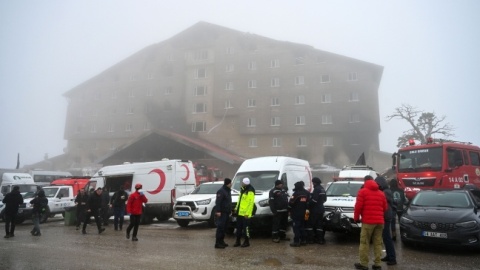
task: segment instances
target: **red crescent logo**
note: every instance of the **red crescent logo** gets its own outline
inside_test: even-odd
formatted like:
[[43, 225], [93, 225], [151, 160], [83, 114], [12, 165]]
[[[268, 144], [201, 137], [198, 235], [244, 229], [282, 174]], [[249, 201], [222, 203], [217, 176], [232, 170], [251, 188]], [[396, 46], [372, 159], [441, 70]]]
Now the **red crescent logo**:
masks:
[[185, 177], [180, 179], [184, 180], [182, 181], [187, 181], [189, 177], [190, 173], [188, 166], [186, 164], [182, 164], [181, 167], [185, 167], [187, 173]]
[[159, 185], [156, 189], [151, 191], [146, 191], [149, 193], [153, 195], [158, 193], [162, 191], [165, 185], [166, 181], [166, 176], [164, 172], [162, 170], [158, 169], [155, 169], [151, 171], [150, 170], [149, 174], [154, 173], [158, 174], [159, 178], [160, 176], [160, 181]]

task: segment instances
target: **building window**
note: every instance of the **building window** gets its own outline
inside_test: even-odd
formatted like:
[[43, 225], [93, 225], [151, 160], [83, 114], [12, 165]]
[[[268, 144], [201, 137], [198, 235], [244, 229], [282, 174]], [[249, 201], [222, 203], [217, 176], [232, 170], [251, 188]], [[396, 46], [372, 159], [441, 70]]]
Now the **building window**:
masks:
[[207, 87], [205, 86], [196, 86], [194, 90], [194, 96], [205, 96], [207, 93]]
[[295, 125], [305, 125], [305, 116], [297, 116], [296, 119]]
[[225, 71], [228, 72], [233, 72], [234, 70], [234, 64], [227, 64], [226, 67]]
[[257, 66], [256, 62], [252, 61], [253, 62], [249, 62], [248, 65], [248, 70], [257, 70]]
[[96, 117], [97, 115], [98, 114], [96, 109], [92, 109], [90, 112], [90, 116]]
[[349, 123], [356, 123], [360, 122], [360, 118], [359, 114], [350, 114], [349, 117]]
[[298, 105], [305, 104], [305, 96], [301, 95], [297, 96], [295, 98], [295, 105]]
[[126, 115], [127, 114], [129, 115], [134, 114], [134, 108], [131, 106], [130, 105], [127, 109]]
[[148, 121], [144, 123], [144, 131], [148, 131], [151, 130], [151, 126], [149, 122]]
[[249, 147], [255, 147], [259, 146], [257, 144], [257, 138], [249, 138]]
[[333, 138], [331, 137], [325, 137], [323, 140], [323, 146], [331, 147], [334, 146], [333, 142]]
[[169, 86], [165, 88], [165, 92], [164, 93], [165, 95], [169, 95], [172, 94], [173, 91], [171, 86]]
[[169, 62], [173, 62], [174, 60], [174, 56], [172, 55], [168, 55], [167, 58], [168, 63]]
[[127, 132], [131, 132], [133, 129], [133, 124], [129, 123], [127, 123], [125, 127], [125, 131]]
[[307, 141], [306, 137], [299, 137], [298, 140], [297, 146], [300, 147], [306, 147], [307, 145]]
[[255, 127], [256, 125], [256, 119], [254, 118], [248, 118], [247, 123], [247, 127]]
[[271, 106], [280, 106], [279, 98], [278, 97], [275, 97], [271, 98]]
[[75, 133], [78, 134], [80, 134], [82, 130], [82, 127], [81, 126], [77, 126], [75, 129]]
[[272, 117], [271, 120], [271, 126], [280, 126], [280, 117], [276, 116], [278, 117]]
[[235, 52], [235, 48], [233, 47], [227, 47], [226, 50], [226, 54], [234, 54]]
[[321, 101], [321, 103], [329, 103], [333, 102], [331, 100], [331, 94], [322, 94]]
[[357, 81], [357, 73], [355, 72], [350, 72], [348, 75], [348, 81]]
[[230, 100], [226, 100], [225, 102], [225, 106], [224, 109], [230, 109], [234, 107], [231, 105], [231, 101]]
[[136, 81], [136, 76], [135, 75], [131, 75], [129, 80], [132, 81]]
[[118, 93], [118, 91], [117, 90], [113, 90], [110, 95], [110, 98], [113, 99], [117, 99]]
[[110, 123], [109, 125], [108, 123], [107, 132], [112, 133], [114, 132], [114, 124]]
[[349, 97], [348, 101], [351, 102], [358, 102], [359, 100], [359, 96], [358, 92], [351, 92], [349, 93]]
[[322, 115], [322, 124], [332, 124], [332, 116], [330, 115]]
[[227, 82], [225, 88], [225, 90], [234, 90], [234, 87], [233, 82]]
[[134, 98], [135, 97], [134, 94], [134, 90], [128, 90], [128, 97], [130, 98]]
[[304, 76], [298, 76], [296, 77], [295, 78], [295, 85], [304, 85]]
[[270, 64], [270, 68], [276, 68], [280, 67], [280, 63], [279, 59], [273, 59], [275, 60], [271, 60]]
[[207, 75], [206, 68], [197, 68], [196, 70], [195, 68], [194, 77], [196, 79], [207, 78]]
[[304, 57], [296, 57], [295, 60], [295, 65], [302, 65], [306, 62], [304, 62]]
[[330, 76], [328, 75], [321, 75], [320, 80], [321, 83], [329, 83], [330, 81]]
[[195, 105], [194, 103], [193, 109], [193, 113], [205, 113], [207, 109], [207, 105], [204, 103], [196, 103]]
[[248, 83], [248, 88], [257, 88], [257, 81], [255, 80], [249, 80]]
[[256, 100], [254, 99], [248, 99], [247, 103], [247, 107], [256, 107]]
[[279, 87], [280, 85], [280, 79], [278, 78], [272, 78], [271, 81], [271, 87]]
[[90, 129], [90, 133], [96, 133], [97, 132], [97, 128], [96, 124], [91, 124]]
[[281, 138], [275, 138], [277, 137], [273, 138], [272, 142], [272, 146], [275, 147], [281, 147], [282, 145]]
[[205, 132], [206, 130], [206, 122], [202, 121], [198, 122], [193, 122], [192, 125], [192, 132]]
[[98, 150], [98, 143], [96, 142], [92, 142], [92, 150]]
[[152, 80], [153, 78], [153, 74], [152, 73], [148, 73], [147, 76], [147, 80]]
[[199, 60], [207, 60], [209, 58], [208, 51], [204, 50], [196, 52], [195, 51], [194, 58], [194, 59], [198, 61]]
[[148, 97], [152, 97], [153, 95], [153, 90], [151, 89], [147, 89], [146, 92], [146, 96]]
[[99, 100], [101, 99], [101, 94], [97, 92], [97, 93], [94, 94], [94, 100], [98, 101]]

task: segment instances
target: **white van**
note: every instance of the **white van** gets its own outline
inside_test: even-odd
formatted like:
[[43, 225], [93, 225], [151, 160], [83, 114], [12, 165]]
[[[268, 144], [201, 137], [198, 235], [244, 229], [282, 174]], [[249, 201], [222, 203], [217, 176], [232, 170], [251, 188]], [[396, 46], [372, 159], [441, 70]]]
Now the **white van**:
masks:
[[137, 163], [128, 163], [121, 165], [115, 165], [103, 167], [93, 176], [85, 187], [87, 191], [100, 187], [104, 187], [109, 191], [111, 195], [123, 186], [128, 193], [135, 192], [134, 186], [138, 183], [142, 184], [148, 202], [145, 206], [142, 218], [142, 223], [150, 223], [155, 217], [160, 221], [165, 221], [172, 217], [173, 211], [173, 205], [177, 197], [183, 196], [193, 191], [196, 186], [196, 180], [194, 168], [192, 162], [187, 160], [172, 160], [164, 159], [160, 161]]
[[266, 156], [245, 160], [237, 171], [232, 182], [232, 196], [233, 208], [238, 200], [240, 192], [242, 179], [246, 177], [250, 179], [252, 187], [255, 189], [255, 200], [256, 210], [255, 214], [252, 218], [251, 226], [252, 230], [271, 230], [272, 218], [273, 215], [269, 207], [269, 191], [273, 188], [276, 180], [282, 180], [287, 191], [290, 197], [293, 193], [294, 184], [299, 181], [305, 182], [305, 189], [310, 192], [312, 187], [312, 175], [309, 163], [308, 161], [290, 157], [280, 156]]
[[59, 179], [68, 178], [72, 176], [71, 172], [57, 171], [37, 170], [36, 170], [29, 171], [35, 182], [46, 183], [50, 183], [55, 180]]
[[20, 193], [23, 195], [28, 192], [36, 192], [37, 187], [34, 182], [32, 176], [26, 173], [3, 173], [2, 178], [0, 189], [1, 194], [4, 196], [8, 193], [12, 191], [13, 186], [19, 186], [20, 190]]

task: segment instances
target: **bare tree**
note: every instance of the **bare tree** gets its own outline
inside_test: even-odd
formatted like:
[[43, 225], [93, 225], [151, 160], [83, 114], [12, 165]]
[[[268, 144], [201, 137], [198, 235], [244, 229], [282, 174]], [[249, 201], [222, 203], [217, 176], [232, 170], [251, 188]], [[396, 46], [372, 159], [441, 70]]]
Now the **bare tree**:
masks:
[[445, 123], [446, 116], [438, 117], [434, 112], [425, 112], [407, 104], [403, 104], [399, 107], [395, 108], [395, 112], [392, 114], [387, 116], [386, 119], [388, 121], [392, 119], [402, 119], [407, 121], [412, 128], [404, 132], [398, 139], [397, 147], [407, 144], [409, 139], [413, 139], [418, 140], [422, 143], [426, 143], [427, 138], [432, 137], [435, 135], [440, 135], [443, 137], [437, 139], [448, 139], [448, 137], [454, 136], [454, 128], [449, 123]]

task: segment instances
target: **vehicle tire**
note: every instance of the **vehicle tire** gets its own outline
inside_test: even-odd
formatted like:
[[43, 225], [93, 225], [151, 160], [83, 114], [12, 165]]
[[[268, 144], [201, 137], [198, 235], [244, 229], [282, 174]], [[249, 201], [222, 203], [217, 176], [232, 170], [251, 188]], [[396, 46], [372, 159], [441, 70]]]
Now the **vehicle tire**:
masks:
[[208, 225], [213, 228], [217, 226], [217, 221], [216, 223], [217, 218], [215, 214], [215, 208], [213, 208], [211, 214], [211, 215], [208, 221]]
[[157, 215], [156, 217], [158, 221], [162, 222], [167, 221], [170, 217], [166, 215]]
[[141, 216], [140, 224], [145, 225], [150, 224], [154, 221], [153, 220], [154, 217], [149, 215], [143, 214]]
[[187, 227], [190, 222], [189, 220], [176, 220], [178, 225], [181, 227]]

